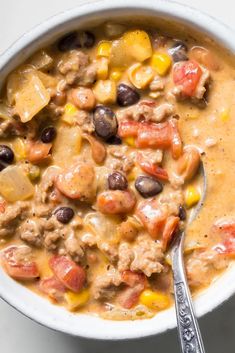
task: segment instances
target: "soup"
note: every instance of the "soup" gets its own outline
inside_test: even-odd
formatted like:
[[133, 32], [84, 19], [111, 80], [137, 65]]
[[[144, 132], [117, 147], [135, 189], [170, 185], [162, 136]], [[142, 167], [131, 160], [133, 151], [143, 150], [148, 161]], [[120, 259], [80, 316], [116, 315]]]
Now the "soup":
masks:
[[[0, 224], [1, 265], [7, 274], [32, 290], [71, 311], [95, 314], [107, 319], [119, 320], [149, 318], [172, 305], [173, 297], [170, 246], [181, 230], [186, 228], [187, 232], [184, 255], [188, 279], [193, 293], [207, 287], [231, 262], [235, 254], [235, 218], [233, 181], [235, 153], [232, 148], [234, 135], [234, 98], [235, 86], [233, 61], [230, 55], [211, 41], [194, 35], [184, 36], [151, 28], [114, 23], [106, 23], [98, 28], [68, 33], [45, 49], [41, 49], [8, 76], [0, 101]], [[206, 199], [198, 217], [191, 225], [186, 224], [190, 213], [202, 197], [201, 176], [199, 170], [201, 160], [205, 166], [208, 182]]]

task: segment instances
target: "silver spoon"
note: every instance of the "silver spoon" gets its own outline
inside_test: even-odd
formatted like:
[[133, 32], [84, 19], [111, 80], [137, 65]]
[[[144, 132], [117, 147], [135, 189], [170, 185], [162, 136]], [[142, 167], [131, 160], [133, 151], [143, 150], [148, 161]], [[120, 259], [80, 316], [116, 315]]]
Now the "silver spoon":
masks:
[[[183, 229], [177, 236], [171, 247], [172, 265], [174, 284], [175, 303], [178, 331], [182, 353], [205, 353], [205, 351], [198, 323], [194, 310], [191, 296], [187, 282], [183, 257], [183, 249], [185, 237], [185, 232]], [[191, 223], [195, 219], [203, 205], [206, 193], [207, 186], [206, 173], [202, 162], [201, 162], [199, 171], [202, 176], [202, 196], [200, 201], [197, 205], [191, 212], [188, 223]]]

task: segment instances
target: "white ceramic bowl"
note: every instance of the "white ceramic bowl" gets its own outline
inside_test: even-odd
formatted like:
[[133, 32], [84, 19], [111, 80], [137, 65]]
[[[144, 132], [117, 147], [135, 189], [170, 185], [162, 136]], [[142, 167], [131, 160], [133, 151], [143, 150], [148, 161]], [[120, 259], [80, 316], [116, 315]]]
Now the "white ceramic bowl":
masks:
[[[4, 79], [9, 72], [23, 61], [38, 48], [43, 46], [48, 42], [74, 28], [81, 27], [89, 28], [89, 23], [98, 22], [115, 18], [122, 18], [128, 16], [138, 17], [142, 15], [179, 21], [195, 27], [216, 40], [235, 53], [234, 32], [230, 29], [213, 18], [192, 8], [164, 0], [136, 0], [132, 1], [120, 0], [105, 0], [96, 2], [91, 2], [79, 7], [62, 13], [47, 20], [23, 36], [17, 41], [4, 53], [0, 57], [0, 76], [3, 84]], [[48, 301], [33, 293], [23, 286], [14, 281], [0, 269], [0, 296], [11, 305], [28, 317], [50, 328], [73, 335], [97, 339], [127, 339], [136, 338], [158, 334], [176, 326], [174, 308], [161, 312], [152, 319], [136, 321], [106, 321], [99, 318], [86, 315], [75, 315], [60, 307], [53, 305]], [[195, 300], [196, 311], [197, 315], [201, 316], [218, 306], [235, 292], [235, 266], [234, 265]]]

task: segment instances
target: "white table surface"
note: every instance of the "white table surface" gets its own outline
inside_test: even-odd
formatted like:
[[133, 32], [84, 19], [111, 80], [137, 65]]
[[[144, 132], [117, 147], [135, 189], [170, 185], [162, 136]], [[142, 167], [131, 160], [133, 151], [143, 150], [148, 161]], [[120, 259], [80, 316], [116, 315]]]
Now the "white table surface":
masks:
[[[151, 338], [119, 343], [90, 341], [83, 339], [74, 338], [61, 333], [54, 332], [35, 323], [24, 317], [13, 309], [7, 304], [0, 300], [0, 353], [102, 353], [143, 353], [143, 351], [147, 353], [157, 352], [166, 353], [176, 353], [180, 351], [177, 344], [177, 337], [175, 329], [160, 336]], [[78, 5], [82, 0], [42, 0], [38, 1], [32, 0], [0, 0], [0, 53], [22, 34], [35, 25], [54, 14]], [[205, 345], [207, 353], [235, 353], [235, 296], [221, 307], [206, 316], [200, 320], [201, 329], [205, 340]], [[234, 0], [181, 0], [181, 2], [201, 9], [218, 18], [235, 29], [234, 15], [235, 5]]]

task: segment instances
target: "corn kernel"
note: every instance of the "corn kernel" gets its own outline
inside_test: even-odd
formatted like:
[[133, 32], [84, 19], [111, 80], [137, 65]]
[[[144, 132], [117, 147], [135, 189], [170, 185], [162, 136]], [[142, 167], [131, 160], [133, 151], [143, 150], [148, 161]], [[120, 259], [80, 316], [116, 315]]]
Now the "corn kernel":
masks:
[[192, 186], [188, 186], [186, 190], [185, 197], [185, 204], [187, 208], [190, 208], [199, 202], [200, 198], [200, 193], [196, 187]]
[[102, 57], [100, 58], [96, 61], [97, 63], [97, 79], [102, 80], [103, 80], [107, 79], [108, 75], [108, 59], [106, 57]]
[[98, 102], [104, 104], [111, 104], [116, 102], [116, 93], [117, 95], [116, 85], [114, 81], [110, 80], [98, 80], [95, 85], [93, 89], [93, 91]]
[[141, 293], [141, 294], [139, 299], [140, 303], [144, 305], [150, 309], [155, 310], [161, 310], [165, 309], [170, 306], [170, 300], [168, 296], [160, 292], [155, 292], [151, 290], [147, 289]]
[[136, 30], [132, 31], [129, 31], [124, 34], [122, 38], [123, 46], [123, 47], [126, 51], [128, 57], [129, 56], [135, 61], [142, 62], [151, 57], [152, 53], [152, 47], [151, 42], [149, 36], [146, 31], [140, 30]]
[[158, 52], [154, 53], [151, 59], [150, 63], [153, 69], [155, 69], [159, 75], [163, 76], [167, 74], [171, 66], [172, 61], [169, 55], [164, 53], [156, 53]]
[[25, 159], [27, 154], [26, 147], [26, 145], [23, 139], [17, 137], [13, 143], [13, 148], [16, 160], [19, 161]]
[[154, 76], [154, 72], [152, 68], [150, 66], [146, 66], [142, 65], [139, 63], [138, 63], [131, 66], [128, 71], [128, 77], [130, 81], [136, 88], [141, 89], [145, 89], [149, 84], [152, 80]]
[[111, 42], [105, 41], [103, 42], [102, 42], [98, 45], [97, 52], [97, 56], [100, 57], [109, 57], [111, 52], [111, 46], [112, 46]]
[[78, 111], [79, 110], [75, 107], [76, 106], [70, 103], [67, 103], [64, 108], [64, 113], [60, 119], [69, 125], [73, 125], [75, 122], [75, 116]]
[[123, 142], [131, 147], [135, 147], [135, 139], [132, 137], [127, 137], [123, 139]]
[[88, 301], [90, 297], [89, 290], [87, 289], [83, 289], [81, 292], [77, 293], [71, 292], [73, 291], [69, 291], [65, 294], [65, 298], [67, 302], [70, 311], [71, 310], [75, 310], [85, 305]]
[[64, 113], [67, 115], [72, 115], [76, 114], [78, 110], [73, 104], [69, 103], [67, 103], [64, 108]]
[[223, 109], [221, 113], [220, 114], [220, 119], [223, 121], [221, 122], [225, 122], [228, 121], [230, 116], [229, 113], [229, 109]]
[[112, 71], [111, 69], [110, 78], [111, 80], [118, 81], [121, 79], [122, 75], [123, 74], [121, 70], [117, 69], [113, 69]]

